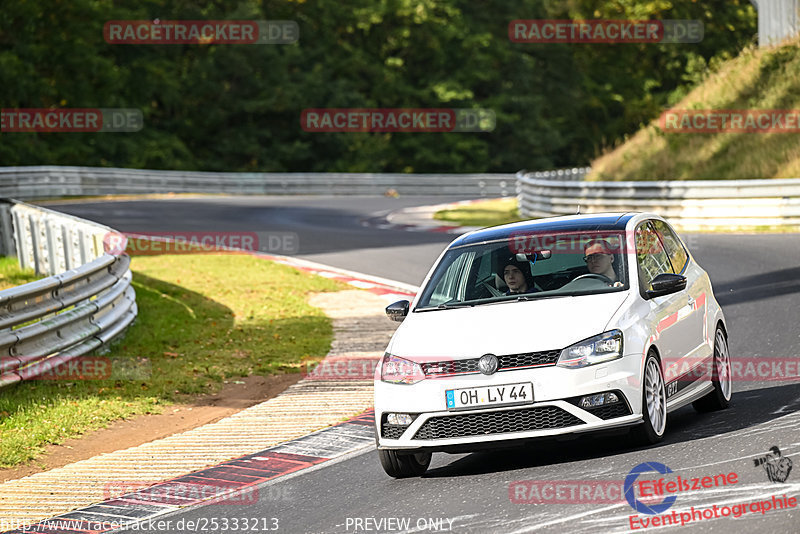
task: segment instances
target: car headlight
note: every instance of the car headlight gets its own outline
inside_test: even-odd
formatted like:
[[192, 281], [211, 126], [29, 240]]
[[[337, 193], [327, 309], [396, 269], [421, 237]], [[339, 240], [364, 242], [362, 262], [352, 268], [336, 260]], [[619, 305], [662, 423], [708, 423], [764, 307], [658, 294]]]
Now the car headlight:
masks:
[[580, 368], [621, 358], [623, 354], [623, 336], [621, 330], [613, 330], [587, 339], [573, 345], [562, 350], [558, 359], [557, 366], [568, 368]]
[[421, 366], [418, 363], [386, 353], [383, 358], [381, 364], [381, 380], [385, 382], [399, 384], [414, 384], [426, 378]]

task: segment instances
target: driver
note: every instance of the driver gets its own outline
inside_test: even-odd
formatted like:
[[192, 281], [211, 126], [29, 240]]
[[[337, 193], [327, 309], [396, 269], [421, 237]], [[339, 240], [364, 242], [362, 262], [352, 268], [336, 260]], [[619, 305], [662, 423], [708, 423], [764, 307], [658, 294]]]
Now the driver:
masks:
[[584, 261], [586, 262], [589, 273], [601, 275], [609, 279], [609, 285], [617, 286], [622, 285], [618, 278], [613, 266], [614, 258], [610, 244], [606, 241], [601, 239], [595, 239], [587, 243], [584, 248]]
[[504, 280], [508, 288], [507, 295], [538, 292], [539, 290], [535, 288], [529, 265], [525, 262], [518, 260], [513, 256], [504, 262], [503, 275]]

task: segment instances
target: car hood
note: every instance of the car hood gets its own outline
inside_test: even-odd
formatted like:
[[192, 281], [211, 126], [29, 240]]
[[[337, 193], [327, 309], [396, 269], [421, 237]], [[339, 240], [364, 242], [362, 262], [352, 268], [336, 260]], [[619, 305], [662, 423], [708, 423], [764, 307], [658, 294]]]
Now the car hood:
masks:
[[458, 359], [478, 357], [486, 353], [509, 354], [561, 349], [604, 331], [609, 321], [628, 296], [628, 291], [611, 293], [550, 298], [528, 301], [516, 301], [462, 308], [444, 309], [410, 313], [396, 332], [386, 351], [398, 356], [423, 359], [449, 357]]

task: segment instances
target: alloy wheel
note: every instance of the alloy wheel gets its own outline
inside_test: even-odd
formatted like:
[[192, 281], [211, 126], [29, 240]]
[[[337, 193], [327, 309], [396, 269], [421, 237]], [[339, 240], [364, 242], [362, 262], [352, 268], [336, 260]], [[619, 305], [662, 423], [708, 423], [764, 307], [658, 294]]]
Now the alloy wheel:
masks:
[[653, 357], [648, 361], [645, 376], [645, 386], [646, 404], [649, 418], [653, 429], [657, 435], [662, 435], [665, 429], [666, 417], [666, 399], [662, 374], [658, 363]]

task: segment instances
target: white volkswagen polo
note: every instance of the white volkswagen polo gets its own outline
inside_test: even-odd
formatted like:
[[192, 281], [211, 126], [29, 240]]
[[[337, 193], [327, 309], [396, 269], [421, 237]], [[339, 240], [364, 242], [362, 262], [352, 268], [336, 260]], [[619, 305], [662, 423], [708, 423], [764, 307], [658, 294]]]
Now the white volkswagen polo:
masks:
[[435, 451], [462, 452], [528, 439], [629, 427], [639, 443], [656, 443], [664, 435], [668, 413], [691, 402], [700, 411], [726, 408], [732, 395], [726, 322], [713, 293], [709, 278], [668, 223], [658, 215], [643, 213], [581, 215], [535, 220], [474, 231], [452, 241], [432, 268], [413, 302], [401, 301], [387, 307], [387, 315], [401, 322], [375, 372], [375, 417], [378, 452], [383, 469], [394, 478], [424, 474]]

